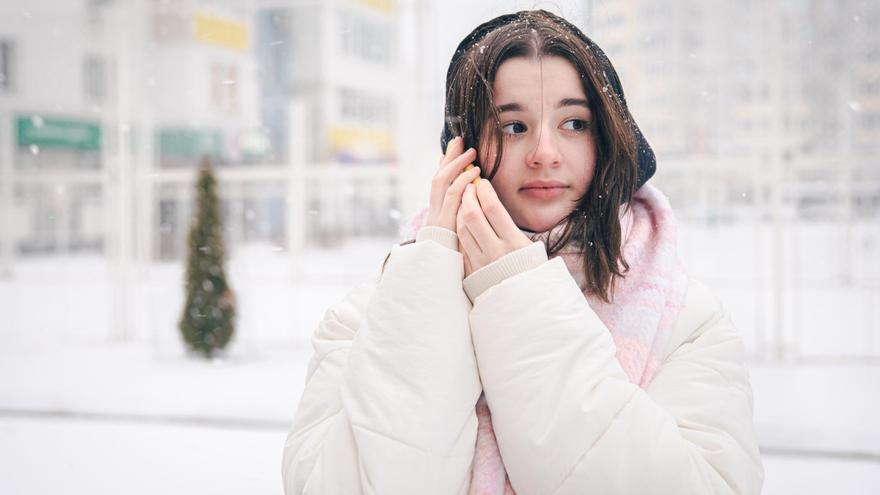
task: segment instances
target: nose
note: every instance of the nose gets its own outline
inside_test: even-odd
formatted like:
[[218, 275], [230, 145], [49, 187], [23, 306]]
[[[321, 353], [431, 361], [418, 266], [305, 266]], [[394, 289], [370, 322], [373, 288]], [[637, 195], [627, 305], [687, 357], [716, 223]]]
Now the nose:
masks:
[[557, 167], [560, 165], [561, 155], [553, 134], [546, 126], [543, 126], [537, 137], [537, 142], [534, 148], [526, 157], [528, 166], [536, 168], [543, 166]]

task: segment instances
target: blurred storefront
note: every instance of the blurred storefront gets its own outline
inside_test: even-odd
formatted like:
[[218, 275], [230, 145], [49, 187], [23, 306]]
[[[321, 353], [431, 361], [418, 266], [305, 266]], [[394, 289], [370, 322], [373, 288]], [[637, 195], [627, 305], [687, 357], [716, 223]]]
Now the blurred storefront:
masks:
[[[282, 2], [243, 6], [230, 2], [205, 3], [191, 0], [169, 3], [138, 0], [130, 2], [86, 2], [64, 7], [58, 14], [41, 18], [45, 28], [60, 35], [46, 38], [40, 30], [16, 30], [11, 19], [0, 23], [3, 86], [0, 92], [0, 144], [4, 159], [0, 171], [1, 271], [11, 274], [15, 258], [79, 253], [111, 257], [128, 256], [136, 263], [182, 259], [192, 210], [192, 186], [198, 161], [207, 155], [217, 170], [229, 252], [244, 244], [262, 244], [294, 256], [309, 245], [334, 246], [356, 237], [395, 237], [399, 227], [399, 176], [396, 128], [398, 117], [392, 94], [402, 78], [397, 68], [397, 6], [389, 1]], [[62, 82], [37, 76], [30, 66], [39, 58], [42, 72], [68, 73]], [[49, 0], [38, 0], [35, 9], [51, 7]]]

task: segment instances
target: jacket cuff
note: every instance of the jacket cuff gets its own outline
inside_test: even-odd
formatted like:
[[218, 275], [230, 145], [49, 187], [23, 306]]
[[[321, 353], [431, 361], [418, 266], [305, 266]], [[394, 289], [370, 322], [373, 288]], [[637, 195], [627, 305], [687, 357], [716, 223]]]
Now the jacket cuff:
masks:
[[443, 246], [453, 250], [458, 251], [458, 239], [456, 233], [448, 229], [437, 226], [422, 226], [416, 234], [416, 242], [421, 242], [427, 240], [432, 240]]
[[463, 288], [472, 303], [486, 290], [508, 278], [531, 269], [535, 268], [548, 261], [545, 245], [540, 241], [536, 241], [531, 244], [507, 254], [472, 273], [463, 280]]

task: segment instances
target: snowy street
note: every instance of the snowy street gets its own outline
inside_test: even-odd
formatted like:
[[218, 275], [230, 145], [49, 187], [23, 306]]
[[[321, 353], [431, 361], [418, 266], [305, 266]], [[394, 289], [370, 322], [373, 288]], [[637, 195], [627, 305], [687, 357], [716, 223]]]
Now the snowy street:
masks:
[[125, 493], [138, 494], [177, 493], [222, 494], [281, 494], [279, 445], [283, 440], [282, 429], [259, 430], [103, 420], [98, 421], [43, 418], [7, 417], [0, 418], [0, 433], [3, 445], [0, 449], [2, 488], [4, 493], [27, 494], [70, 493], [96, 494]]
[[[57, 493], [203, 493], [207, 494], [282, 493], [280, 477], [281, 449], [302, 385], [309, 349], [281, 349], [256, 356], [234, 356], [219, 364], [178, 359], [153, 360], [150, 350], [141, 346], [102, 344], [31, 348], [24, 346], [4, 347], [0, 355], [0, 474], [5, 493], [28, 494]], [[880, 416], [880, 402], [869, 386], [880, 382], [880, 367], [785, 367], [751, 366], [756, 404], [756, 419], [766, 467], [765, 495], [817, 493], [870, 494], [880, 483], [880, 427], [870, 419]], [[793, 372], [817, 381], [811, 388], [790, 386]]]
[[[39, 417], [25, 418], [0, 413], [0, 475], [5, 493], [27, 494], [68, 493], [106, 494], [124, 492], [134, 495], [163, 493], [238, 494], [281, 494], [280, 469], [280, 449], [284, 436], [283, 428], [272, 429], [185, 425], [145, 421], [118, 421], [110, 419], [66, 419]], [[853, 460], [764, 454], [766, 476], [763, 494], [873, 494], [880, 485], [880, 469], [876, 460]]]

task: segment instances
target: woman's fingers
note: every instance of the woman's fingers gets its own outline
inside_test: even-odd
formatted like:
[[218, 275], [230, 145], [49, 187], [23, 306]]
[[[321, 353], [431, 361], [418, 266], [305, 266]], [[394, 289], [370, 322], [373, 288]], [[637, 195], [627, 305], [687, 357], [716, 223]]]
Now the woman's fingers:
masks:
[[443, 189], [442, 179], [437, 177], [447, 164], [461, 153], [460, 149], [463, 145], [463, 140], [457, 137], [448, 142], [444, 153], [440, 158], [438, 162], [438, 170], [435, 174], [432, 180], [432, 185], [429, 196], [429, 213], [428, 217], [429, 225], [436, 224], [439, 213], [442, 205]]
[[481, 253], [479, 245], [469, 230], [463, 217], [463, 212], [459, 210], [456, 226], [456, 231], [460, 243], [463, 249], [463, 254], [467, 257], [470, 264], [473, 265], [475, 261], [477, 263]]
[[488, 220], [476, 194], [477, 186], [468, 183], [462, 196], [461, 215], [467, 228], [483, 251], [487, 251], [488, 247], [497, 244], [499, 239]]
[[447, 185], [450, 184], [465, 167], [473, 162], [476, 158], [476, 150], [473, 148], [469, 148], [454, 158], [439, 170], [436, 176], [442, 178], [441, 180], [445, 181]]
[[475, 178], [479, 176], [480, 171], [479, 167], [474, 167], [459, 174], [452, 184], [447, 190], [443, 200], [442, 211], [449, 214], [454, 218], [458, 211], [465, 187]]
[[443, 166], [437, 173], [432, 180], [430, 203], [438, 212], [442, 209], [444, 196], [446, 195], [448, 189], [464, 168], [476, 158], [476, 153], [474, 149], [469, 149]]
[[464, 151], [464, 142], [460, 137], [456, 137], [448, 143], [446, 151], [440, 161], [439, 169], [432, 179], [429, 201], [429, 213], [425, 225], [435, 225], [455, 231], [456, 227], [456, 215], [464, 187], [467, 182], [476, 180], [479, 176], [479, 169], [471, 165], [477, 157], [476, 149], [470, 148]]
[[474, 189], [481, 208], [489, 225], [499, 238], [504, 239], [513, 239], [521, 232], [512, 219], [507, 209], [503, 206], [494, 189], [489, 181], [481, 181]]
[[462, 196], [461, 204], [457, 218], [457, 234], [468, 255], [473, 268], [478, 270], [508, 253], [530, 244], [531, 240], [521, 232], [500, 200], [491, 185], [481, 180], [479, 185], [467, 184]]
[[447, 146], [444, 155], [441, 160], [440, 167], [448, 163], [453, 159], [462, 153], [463, 145], [463, 139], [460, 137], [455, 137], [447, 143]]

